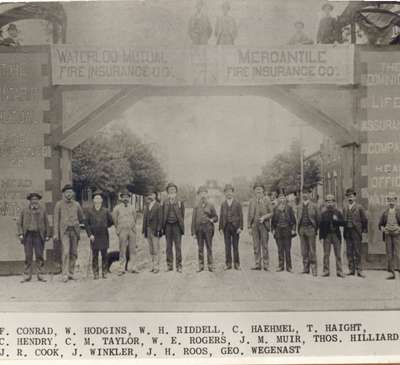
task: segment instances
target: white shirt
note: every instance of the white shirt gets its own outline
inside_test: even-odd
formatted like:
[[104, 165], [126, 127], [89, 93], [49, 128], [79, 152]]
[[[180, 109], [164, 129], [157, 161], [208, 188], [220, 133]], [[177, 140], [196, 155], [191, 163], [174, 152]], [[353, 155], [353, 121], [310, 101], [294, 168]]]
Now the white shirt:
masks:
[[151, 201], [153, 202], [149, 203], [149, 210], [151, 210], [155, 203], [155, 201]]
[[229, 207], [231, 206], [233, 202], [233, 198], [229, 198], [231, 199], [227, 199], [227, 203]]
[[353, 201], [353, 203], [348, 205], [348, 206], [351, 211], [354, 206], [355, 204]]

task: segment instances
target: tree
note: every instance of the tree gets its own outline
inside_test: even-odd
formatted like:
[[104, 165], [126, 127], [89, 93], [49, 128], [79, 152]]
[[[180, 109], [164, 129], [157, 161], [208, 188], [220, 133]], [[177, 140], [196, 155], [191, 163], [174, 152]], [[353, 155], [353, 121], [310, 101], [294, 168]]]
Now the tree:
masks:
[[238, 200], [242, 202], [249, 201], [251, 197], [252, 193], [252, 183], [248, 178], [243, 176], [238, 176], [240, 177], [234, 177], [232, 180], [232, 184], [235, 190], [235, 195]]
[[109, 127], [99, 132], [76, 148], [73, 152], [72, 168], [74, 185], [80, 190], [91, 188], [96, 188], [110, 193], [114, 195], [120, 190], [127, 187], [135, 194], [143, 195], [148, 188], [161, 190], [165, 184], [165, 174], [159, 162], [153, 154], [150, 147], [145, 144], [126, 127], [119, 126], [113, 128]]
[[[266, 163], [262, 170], [261, 175], [257, 177], [257, 181], [261, 182], [265, 185], [267, 190], [274, 191], [284, 188], [286, 192], [297, 192], [300, 190], [301, 182], [301, 171], [300, 156], [301, 146], [299, 140], [294, 140], [290, 146], [289, 150], [276, 155], [272, 160]], [[304, 186], [309, 187], [314, 187], [320, 179], [320, 170], [317, 162], [313, 160], [308, 160], [304, 165]]]

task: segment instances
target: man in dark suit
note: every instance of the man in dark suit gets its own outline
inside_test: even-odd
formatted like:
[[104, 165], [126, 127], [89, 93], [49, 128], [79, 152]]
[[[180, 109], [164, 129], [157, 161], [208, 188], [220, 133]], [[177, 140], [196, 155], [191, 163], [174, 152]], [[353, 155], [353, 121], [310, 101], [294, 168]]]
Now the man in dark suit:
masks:
[[241, 204], [234, 198], [234, 187], [229, 184], [225, 186], [224, 191], [226, 199], [222, 204], [220, 210], [220, 214], [219, 231], [224, 233], [225, 251], [225, 264], [226, 262], [225, 270], [229, 270], [232, 269], [232, 249], [233, 251], [233, 262], [235, 270], [240, 270], [239, 245], [239, 241], [240, 235], [243, 230], [243, 212]]
[[342, 236], [340, 230], [340, 226], [344, 226], [343, 214], [335, 207], [335, 196], [328, 194], [325, 200], [326, 204], [326, 208], [321, 215], [319, 227], [319, 236], [320, 240], [323, 240], [323, 248], [324, 252], [323, 261], [323, 275], [321, 276], [327, 277], [330, 275], [329, 262], [331, 246], [333, 246], [336, 262], [336, 273], [339, 278], [344, 278], [342, 269], [341, 248], [341, 242]]
[[182, 273], [182, 258], [181, 247], [182, 235], [184, 235], [184, 222], [185, 212], [184, 203], [177, 198], [178, 186], [170, 182], [167, 186], [166, 191], [169, 197], [162, 203], [162, 228], [166, 238], [167, 271], [172, 271], [174, 258], [173, 251], [173, 245], [175, 245], [176, 265], [176, 269], [178, 273]]
[[313, 276], [317, 276], [316, 244], [316, 237], [319, 225], [319, 216], [317, 207], [310, 199], [310, 191], [308, 188], [304, 188], [302, 194], [302, 200], [297, 209], [298, 232], [301, 245], [301, 252], [303, 260], [303, 274], [309, 274], [311, 269]]
[[346, 195], [348, 203], [344, 208], [343, 212], [345, 225], [344, 228], [344, 237], [346, 241], [346, 247], [349, 270], [348, 275], [356, 275], [362, 278], [366, 278], [362, 271], [361, 251], [362, 247], [362, 233], [366, 233], [368, 229], [368, 222], [364, 208], [355, 202], [356, 194], [352, 188], [346, 190]]
[[155, 273], [159, 273], [160, 253], [160, 239], [162, 228], [162, 210], [160, 205], [157, 199], [157, 192], [153, 189], [149, 189], [146, 197], [147, 203], [144, 208], [142, 232], [144, 236], [147, 240], [149, 244], [150, 255], [152, 260], [152, 267], [151, 272]]
[[391, 192], [386, 198], [388, 206], [381, 215], [378, 226], [383, 235], [383, 240], [386, 245], [386, 251], [388, 267], [389, 274], [391, 275], [386, 278], [389, 280], [395, 279], [395, 270], [399, 271], [400, 257], [400, 209], [397, 203], [397, 196]]
[[269, 265], [268, 243], [270, 226], [270, 221], [272, 214], [272, 206], [268, 196], [265, 196], [265, 189], [262, 184], [256, 183], [253, 188], [254, 192], [254, 198], [250, 200], [248, 214], [248, 222], [247, 220], [248, 229], [253, 239], [253, 244], [255, 260], [255, 265], [251, 270], [261, 270], [263, 266], [265, 271], [268, 271]]
[[296, 217], [293, 208], [288, 203], [284, 192], [283, 190], [278, 193], [278, 205], [274, 208], [271, 220], [271, 225], [278, 248], [279, 266], [277, 272], [284, 271], [286, 261], [286, 271], [292, 273], [291, 247], [292, 243], [292, 239], [296, 234]]
[[206, 246], [207, 252], [207, 259], [208, 271], [213, 272], [214, 270], [213, 265], [212, 242], [214, 234], [214, 223], [218, 222], [218, 217], [214, 205], [207, 200], [208, 189], [203, 186], [198, 189], [199, 202], [193, 210], [191, 230], [192, 235], [196, 238], [198, 246], [198, 255], [199, 265], [198, 272], [204, 271], [204, 246]]

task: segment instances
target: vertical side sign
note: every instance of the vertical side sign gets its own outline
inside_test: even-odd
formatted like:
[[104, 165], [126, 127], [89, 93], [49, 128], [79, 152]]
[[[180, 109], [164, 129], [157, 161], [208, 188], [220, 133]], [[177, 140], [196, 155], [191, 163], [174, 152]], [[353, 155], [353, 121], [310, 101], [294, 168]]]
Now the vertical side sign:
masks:
[[386, 197], [388, 193], [394, 193], [400, 200], [400, 120], [399, 116], [400, 106], [400, 56], [397, 50], [395, 51], [362, 52], [361, 57], [366, 66], [366, 72], [362, 77], [362, 83], [366, 88], [367, 92], [362, 104], [366, 118], [361, 121], [361, 131], [365, 136], [366, 143], [362, 143], [362, 153], [367, 154], [367, 166], [365, 166], [365, 175], [367, 175], [368, 185], [367, 189], [369, 218], [369, 254], [381, 254], [385, 252], [385, 246], [382, 241], [382, 235], [378, 228], [379, 217], [386, 207]]
[[48, 54], [44, 52], [25, 51], [9, 50], [2, 48], [0, 52], [0, 248], [0, 263], [6, 261], [20, 261], [24, 259], [23, 248], [17, 239], [16, 220], [21, 210], [27, 203], [26, 196], [31, 191], [37, 191], [43, 195], [43, 204], [52, 200], [45, 192], [45, 179], [51, 178], [51, 174], [45, 169], [45, 158], [49, 156], [50, 150], [45, 144], [45, 135], [49, 133], [49, 125], [44, 120], [44, 111], [48, 108], [48, 104], [43, 99], [43, 89], [49, 85], [49, 79], [47, 75], [43, 75], [45, 69], [44, 65], [48, 63]]

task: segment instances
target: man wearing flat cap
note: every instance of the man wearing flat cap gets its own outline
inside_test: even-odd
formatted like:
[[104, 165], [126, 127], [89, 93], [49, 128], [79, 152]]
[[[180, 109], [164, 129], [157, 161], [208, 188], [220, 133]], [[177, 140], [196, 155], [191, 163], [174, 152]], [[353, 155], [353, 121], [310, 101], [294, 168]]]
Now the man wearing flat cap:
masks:
[[386, 245], [386, 253], [387, 257], [388, 269], [390, 276], [386, 278], [389, 280], [395, 279], [395, 270], [400, 270], [399, 263], [400, 265], [400, 209], [397, 203], [397, 196], [393, 193], [389, 193], [386, 198], [388, 206], [382, 214], [379, 223], [378, 227], [382, 232], [383, 236], [383, 240]]
[[253, 185], [254, 197], [250, 200], [248, 214], [248, 218], [247, 222], [249, 231], [253, 239], [253, 245], [255, 261], [255, 265], [251, 270], [263, 270], [268, 271], [269, 267], [269, 260], [268, 243], [270, 227], [270, 220], [272, 216], [272, 206], [269, 197], [265, 196], [265, 189], [263, 185], [259, 183]]
[[45, 243], [49, 238], [49, 224], [46, 211], [40, 204], [41, 196], [39, 193], [33, 192], [28, 195], [27, 198], [29, 205], [21, 210], [17, 223], [18, 236], [21, 242], [24, 246], [25, 256], [25, 268], [23, 282], [28, 282], [32, 279], [33, 263], [33, 253], [35, 253], [37, 273], [38, 282], [39, 281], [45, 282], [46, 280], [42, 277], [44, 262], [43, 255]]
[[162, 213], [161, 206], [157, 199], [157, 193], [155, 189], [149, 188], [146, 194], [146, 203], [144, 208], [143, 219], [142, 232], [144, 236], [147, 240], [149, 245], [149, 249], [152, 262], [151, 268], [152, 266], [151, 272], [155, 273], [155, 274], [159, 273], [160, 255], [160, 240], [162, 228]]
[[198, 189], [198, 194], [199, 200], [193, 211], [191, 230], [192, 235], [196, 238], [198, 246], [198, 257], [199, 265], [198, 272], [204, 271], [204, 246], [206, 246], [207, 254], [207, 262], [209, 272], [214, 272], [213, 264], [212, 241], [214, 234], [214, 224], [218, 221], [218, 217], [214, 205], [208, 201], [208, 190], [204, 185]]
[[128, 189], [125, 189], [120, 192], [119, 199], [120, 197], [120, 204], [116, 205], [112, 213], [114, 225], [119, 239], [119, 276], [126, 274], [127, 250], [129, 250], [128, 272], [134, 273], [138, 273], [136, 266], [136, 224], [137, 216], [134, 204], [130, 204], [131, 194]]
[[364, 209], [360, 204], [356, 203], [356, 193], [352, 188], [346, 189], [347, 204], [344, 206], [343, 213], [345, 225], [344, 228], [344, 237], [346, 241], [347, 260], [348, 260], [349, 271], [347, 275], [355, 275], [357, 272], [357, 276], [363, 278], [365, 277], [362, 270], [362, 234], [367, 232], [368, 228], [368, 220]]
[[61, 242], [62, 254], [62, 278], [63, 282], [68, 282], [68, 280], [75, 280], [74, 275], [75, 265], [78, 255], [78, 244], [80, 237], [80, 224], [85, 224], [85, 216], [79, 203], [74, 200], [74, 192], [71, 184], [66, 184], [62, 190], [63, 196], [62, 200], [58, 201], [55, 206], [53, 220], [54, 218], [54, 240], [58, 240]]
[[240, 270], [239, 245], [239, 241], [240, 235], [243, 230], [243, 212], [241, 204], [234, 197], [234, 187], [228, 183], [224, 188], [225, 200], [221, 205], [220, 212], [219, 231], [223, 232], [225, 247], [225, 270], [229, 270], [232, 269], [232, 251], [233, 253], [233, 265], [236, 270]]
[[181, 246], [182, 236], [185, 232], [184, 225], [185, 210], [184, 203], [177, 198], [178, 187], [173, 183], [169, 183], [166, 188], [168, 196], [162, 205], [162, 228], [166, 238], [166, 251], [167, 271], [173, 271], [174, 258], [173, 247], [175, 247], [175, 262], [177, 273], [182, 273], [182, 253]]

